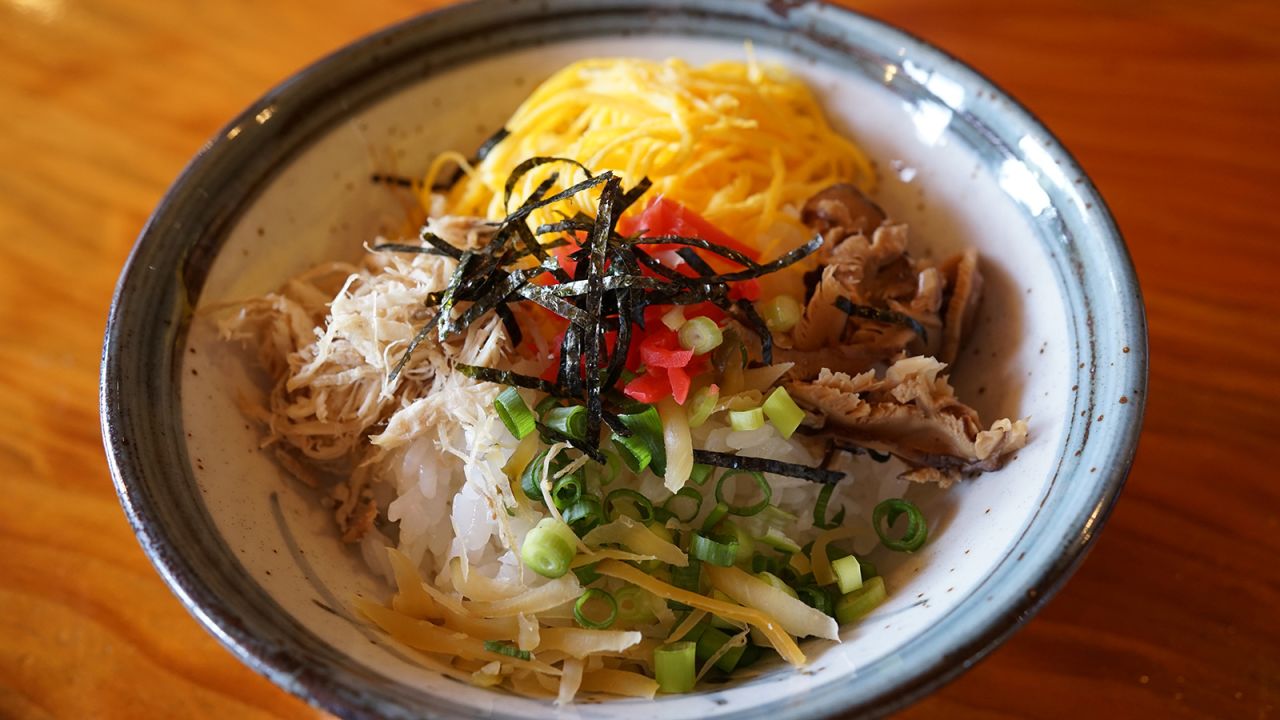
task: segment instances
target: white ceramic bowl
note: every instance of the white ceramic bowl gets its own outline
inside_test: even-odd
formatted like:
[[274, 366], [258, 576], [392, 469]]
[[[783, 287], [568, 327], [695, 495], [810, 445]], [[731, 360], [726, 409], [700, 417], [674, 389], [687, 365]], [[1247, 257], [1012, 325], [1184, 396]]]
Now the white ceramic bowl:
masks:
[[813, 717], [847, 710], [878, 715], [913, 700], [971, 665], [1035, 611], [1078, 563], [1120, 490], [1136, 443], [1145, 390], [1145, 334], [1141, 301], [1124, 246], [1101, 200], [1076, 164], [1043, 127], [993, 85], [935, 48], [876, 22], [823, 4], [710, 0], [692, 4], [631, 0], [478, 3], [411, 20], [336, 53], [272, 91], [219, 133], [179, 178], [142, 234], [120, 282], [104, 347], [102, 401], [104, 431], [121, 501], [157, 568], [198, 619], [238, 656], [281, 686], [341, 715], [404, 717], [467, 715], [538, 717], [550, 712], [547, 704], [459, 684], [420, 667], [378, 633], [353, 618], [348, 601], [356, 592], [385, 593], [355, 552], [341, 546], [312, 493], [289, 480], [257, 446], [257, 433], [236, 409], [235, 396], [251, 382], [235, 349], [219, 342], [200, 308], [264, 293], [318, 260], [357, 257], [366, 241], [404, 221], [403, 199], [368, 181], [376, 170], [418, 174], [439, 150], [473, 147], [496, 129], [537, 82], [572, 60], [593, 56], [681, 57], [692, 62], [742, 57], [749, 38], [761, 58], [783, 62], [817, 89], [834, 123], [869, 149], [882, 173], [878, 202], [910, 224], [914, 241], [941, 255], [969, 245], [981, 250], [987, 289], [977, 332], [957, 366], [954, 383], [985, 417], [1029, 416], [1033, 441], [1006, 468], [946, 491], [912, 488], [931, 522], [931, 542], [920, 554], [877, 556], [892, 593], [888, 602], [840, 643], [808, 642], [811, 664], [799, 672], [779, 665], [760, 678], [659, 701], [581, 704], [562, 713], [584, 717]]

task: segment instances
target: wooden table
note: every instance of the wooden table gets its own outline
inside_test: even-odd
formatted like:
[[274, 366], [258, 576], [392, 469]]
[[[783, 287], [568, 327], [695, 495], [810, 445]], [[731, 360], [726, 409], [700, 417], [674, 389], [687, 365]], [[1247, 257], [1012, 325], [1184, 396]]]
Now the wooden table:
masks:
[[[1152, 358], [1146, 430], [1129, 486], [1091, 557], [1047, 609], [970, 673], [905, 713], [904, 717], [1077, 717], [1082, 709], [1096, 716], [1267, 718], [1280, 712], [1280, 257], [1280, 2], [1178, 0], [864, 0], [852, 4], [928, 39], [970, 62], [1027, 104], [1074, 151], [1112, 205], [1135, 259], [1148, 304]], [[335, 47], [425, 8], [407, 0], [170, 3], [145, 0], [0, 0], [0, 488], [0, 717], [310, 717], [318, 714], [239, 664], [191, 619], [141, 554], [112, 491], [99, 437], [96, 392], [101, 333], [115, 278], [144, 219], [186, 161], [223, 122], [284, 76]]]

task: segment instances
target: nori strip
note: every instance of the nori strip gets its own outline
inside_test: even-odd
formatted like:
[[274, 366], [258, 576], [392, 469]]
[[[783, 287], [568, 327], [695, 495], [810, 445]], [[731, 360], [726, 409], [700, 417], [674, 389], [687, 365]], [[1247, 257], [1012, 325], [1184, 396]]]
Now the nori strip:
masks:
[[914, 318], [898, 311], [879, 309], [853, 303], [849, 298], [842, 296], [836, 299], [835, 306], [850, 316], [893, 325], [905, 326], [920, 336], [921, 340], [927, 342], [927, 334], [925, 328]]
[[758, 268], [760, 264], [744, 254], [737, 251], [699, 238], [676, 235], [664, 235], [660, 236], [638, 237], [626, 239], [632, 245], [659, 244], [671, 244], [684, 245], [701, 249], [723, 257], [747, 268]]
[[452, 324], [450, 318], [458, 290], [466, 276], [466, 272], [476, 255], [470, 251], [462, 254], [459, 264], [451, 277], [442, 297], [438, 314], [439, 340], [443, 343], [451, 333]]
[[517, 347], [523, 342], [523, 333], [514, 314], [506, 303], [495, 306], [495, 312], [502, 322], [511, 342], [513, 348]]
[[624, 193], [619, 200], [616, 212], [619, 217], [644, 195], [651, 187], [653, 183], [648, 177], [643, 177], [635, 185]]
[[605, 261], [609, 242], [617, 221], [616, 207], [619, 202], [621, 181], [616, 177], [611, 177], [603, 187], [595, 221], [595, 227], [589, 240], [590, 257], [588, 263], [586, 310], [590, 318], [596, 322], [596, 326], [589, 329], [585, 351], [585, 371], [587, 419], [586, 437], [589, 445], [594, 447], [598, 444], [600, 416], [602, 411], [601, 398], [601, 357], [605, 350], [605, 327], [600, 321], [603, 317]]
[[455, 247], [433, 233], [429, 232], [425, 223], [419, 235], [421, 241], [437, 249], [443, 254], [456, 260], [462, 257], [463, 251]]
[[602, 465], [606, 463], [605, 455], [598, 447], [592, 446], [546, 425], [540, 422], [535, 422], [535, 426], [542, 436], [561, 442], [565, 442], [591, 459]]
[[604, 183], [613, 175], [609, 172], [605, 172], [581, 182], [556, 194], [539, 201], [531, 205], [525, 205], [519, 210], [507, 216], [500, 224], [505, 225], [515, 222], [523, 221], [529, 214], [540, 208], [570, 197], [578, 193]]
[[432, 332], [440, 317], [440, 313], [436, 312], [416, 334], [396, 365], [388, 376], [388, 384], [395, 381], [399, 374], [406, 365], [412, 354], [424, 339]]
[[681, 247], [675, 251], [677, 255], [681, 257], [689, 267], [700, 276], [711, 276], [715, 274], [714, 270], [692, 247]]
[[[581, 352], [580, 346], [579, 327], [571, 323], [566, 329], [561, 346], [561, 354], [557, 377], [557, 384], [564, 388], [567, 393], [576, 396], [581, 393], [582, 387]], [[589, 332], [594, 330], [587, 325], [583, 329]]]
[[773, 355], [772, 351], [773, 341], [772, 334], [763, 318], [759, 314], [751, 301], [744, 299], [737, 300], [736, 306], [747, 318], [749, 327], [757, 334], [761, 342], [761, 354], [765, 365], [773, 365]]
[[693, 453], [695, 463], [711, 465], [724, 468], [763, 472], [798, 478], [824, 484], [833, 484], [844, 478], [844, 473], [817, 467], [813, 467], [763, 458], [748, 457], [695, 449]]
[[509, 202], [514, 187], [525, 174], [542, 165], [554, 163], [566, 163], [574, 165], [581, 169], [589, 180], [593, 177], [592, 172], [581, 163], [570, 158], [547, 156], [530, 157], [521, 162], [511, 171], [504, 185], [504, 209]]
[[[473, 167], [483, 161], [497, 144], [506, 138], [511, 133], [505, 127], [501, 127], [479, 145], [476, 151], [469, 161]], [[463, 177], [464, 173], [461, 167], [455, 167], [454, 172], [447, 181], [434, 184], [432, 189], [437, 191], [451, 189]]]
[[453, 368], [465, 376], [482, 381], [537, 390], [559, 397], [563, 397], [567, 394], [558, 385], [536, 377], [505, 370], [461, 363], [456, 363]]

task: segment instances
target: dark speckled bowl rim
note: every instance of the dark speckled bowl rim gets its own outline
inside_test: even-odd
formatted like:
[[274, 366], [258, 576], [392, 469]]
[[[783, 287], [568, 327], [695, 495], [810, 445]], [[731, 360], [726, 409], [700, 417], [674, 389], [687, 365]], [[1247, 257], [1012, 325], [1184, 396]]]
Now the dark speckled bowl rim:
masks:
[[[970, 668], [1025, 622], [1065, 583], [1092, 543], [1120, 493], [1136, 449], [1146, 394], [1146, 326], [1141, 294], [1123, 240], [1102, 198], [1074, 159], [1036, 118], [985, 78], [946, 53], [902, 31], [843, 8], [802, 0], [647, 0], [478, 0], [409, 19], [326, 56], [272, 90], [217, 134], [184, 169], [143, 229], [121, 276], [110, 310], [101, 363], [100, 411], [109, 466], [124, 510], [147, 556], [194, 617], [242, 661], [287, 690], [328, 711], [347, 717], [448, 716], [466, 711], [444, 698], [425, 708], [336, 665], [335, 651], [289, 618], [250, 579], [215, 533], [200, 500], [170, 489], [174, 472], [194, 486], [183, 443], [177, 382], [188, 315], [226, 230], [274, 171], [331, 124], [335, 114], [325, 108], [339, 89], [360, 96], [344, 113], [375, 100], [408, 80], [385, 81], [383, 66], [406, 67], [430, 37], [463, 28], [472, 33], [451, 41], [455, 59], [421, 64], [420, 74], [504, 49], [499, 42], [468, 50], [466, 44], [502, 34], [520, 15], [567, 13], [625, 20], [635, 32], [740, 38], [748, 28], [754, 36], [802, 40], [806, 51], [866, 52], [831, 33], [875, 33], [1005, 103], [998, 114], [967, 118], [983, 128], [1015, 128], [1041, 140], [1068, 182], [1040, 178], [1042, 188], [1076, 202], [1075, 213], [1062, 220], [1065, 241], [1056, 266], [1067, 289], [1080, 294], [1067, 305], [1084, 316], [1067, 318], [1076, 332], [1080, 388], [1091, 393], [1085, 402], [1077, 395], [1058, 471], [1075, 483], [1057, 494], [1052, 511], [1075, 484], [1088, 489], [1065, 508], [1038, 517], [1014, 546], [1023, 554], [1001, 559], [966, 600], [898, 652], [910, 668], [891, 670], [876, 688], [853, 682], [845, 693], [829, 684], [802, 698], [751, 710], [750, 716], [809, 717], [851, 713], [875, 717], [902, 708]], [[1128, 393], [1127, 417], [1090, 436], [1100, 384]], [[956, 621], [961, 610], [980, 611], [982, 594], [993, 606], [980, 623]], [[1123, 341], [1128, 363], [1112, 371], [1100, 364]], [[223, 188], [229, 168], [250, 170]], [[218, 203], [221, 190], [234, 191], [235, 202]], [[875, 678], [878, 662], [860, 671]], [[1081, 449], [1072, 460], [1067, 454], [1077, 440]], [[1108, 296], [1099, 272], [1116, 292]], [[512, 45], [538, 44], [527, 36]], [[263, 624], [275, 612], [276, 627]], [[1084, 472], [1086, 461], [1101, 472]]]

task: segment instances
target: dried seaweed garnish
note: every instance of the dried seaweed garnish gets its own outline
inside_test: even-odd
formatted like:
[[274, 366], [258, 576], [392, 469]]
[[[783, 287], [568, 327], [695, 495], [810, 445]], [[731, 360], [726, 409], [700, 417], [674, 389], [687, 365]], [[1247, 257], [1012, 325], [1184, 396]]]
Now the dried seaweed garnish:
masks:
[[769, 459], [734, 455], [723, 453], [697, 449], [693, 451], [694, 462], [724, 468], [763, 472], [792, 477], [823, 484], [834, 484], [846, 476], [842, 472]]
[[850, 316], [882, 323], [906, 327], [916, 333], [923, 341], [927, 342], [927, 333], [924, 327], [914, 318], [903, 313], [891, 310], [880, 309], [853, 303], [849, 298], [843, 296], [836, 298], [835, 306]]
[[[821, 247], [820, 237], [770, 262], [761, 263], [740, 252], [701, 239], [681, 236], [624, 237], [615, 230], [622, 212], [636, 204], [651, 185], [646, 179], [624, 191], [620, 178], [610, 171], [595, 174], [574, 160], [542, 156], [522, 162], [505, 182], [504, 199], [508, 204], [520, 179], [537, 168], [558, 163], [580, 168], [587, 178], [553, 193], [564, 173], [551, 173], [502, 220], [490, 223], [494, 233], [478, 251], [455, 247], [423, 227], [421, 246], [385, 243], [374, 248], [380, 251], [446, 255], [459, 261], [444, 290], [432, 296], [439, 309], [394, 368], [393, 379], [410, 360], [413, 349], [434, 330], [442, 343], [492, 313], [500, 317], [511, 340], [519, 344], [522, 334], [513, 307], [522, 301], [540, 305], [568, 321], [561, 344], [555, 382], [488, 368], [459, 365], [458, 370], [476, 379], [535, 389], [587, 407], [588, 428], [585, 439], [561, 438], [596, 458], [603, 425], [622, 435], [630, 434], [617, 415], [632, 402], [621, 393], [620, 381], [635, 337], [634, 326], [644, 327], [644, 308], [658, 304], [690, 305], [709, 301], [723, 309], [760, 336], [765, 362], [772, 363], [772, 344], [768, 329], [750, 302], [730, 300], [730, 283], [756, 278], [799, 261]], [[594, 217], [582, 212], [533, 228], [528, 220], [534, 211], [594, 189], [599, 193]], [[724, 457], [713, 464], [787, 474], [822, 482], [830, 481], [830, 472], [780, 462]], [[645, 249], [649, 245], [670, 245], [697, 276], [664, 265]], [[549, 248], [578, 245], [566, 258], [575, 264], [571, 274]], [[718, 258], [740, 269], [717, 273], [712, 264]]]
[[893, 456], [889, 453], [882, 453], [875, 450], [849, 441], [841, 438], [831, 437], [828, 439], [830, 451], [841, 451], [848, 452], [855, 455], [864, 454], [874, 461], [881, 464], [889, 461]]
[[545, 437], [560, 442], [566, 443], [598, 463], [603, 464], [607, 461], [604, 454], [597, 446], [590, 445], [582, 441], [563, 433], [540, 422], [535, 422], [535, 427]]

